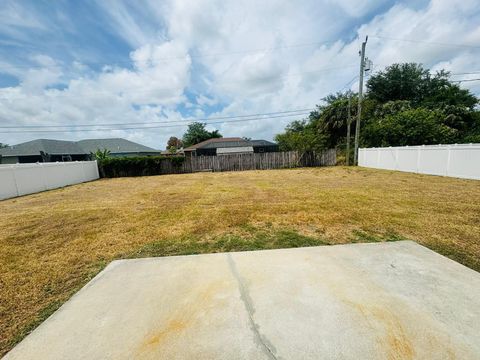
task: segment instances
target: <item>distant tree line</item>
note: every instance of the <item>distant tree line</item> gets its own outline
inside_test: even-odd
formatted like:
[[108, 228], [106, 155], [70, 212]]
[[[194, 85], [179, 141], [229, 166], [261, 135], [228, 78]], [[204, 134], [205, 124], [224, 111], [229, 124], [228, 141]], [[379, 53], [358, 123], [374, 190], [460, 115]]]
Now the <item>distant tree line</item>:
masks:
[[[360, 146], [367, 147], [416, 145], [480, 142], [480, 112], [478, 108], [479, 99], [469, 91], [450, 81], [448, 72], [442, 71], [433, 74], [419, 64], [411, 63], [390, 65], [385, 70], [371, 76], [366, 84], [367, 90], [362, 105], [362, 116]], [[284, 132], [276, 136], [276, 140], [282, 150], [292, 150], [309, 151], [335, 147], [344, 148], [346, 141], [347, 114], [349, 97], [351, 97], [351, 114], [352, 118], [351, 135], [355, 133], [355, 121], [357, 114], [358, 95], [349, 91], [326, 96], [324, 104], [316, 106], [306, 119], [294, 121], [287, 126]]]

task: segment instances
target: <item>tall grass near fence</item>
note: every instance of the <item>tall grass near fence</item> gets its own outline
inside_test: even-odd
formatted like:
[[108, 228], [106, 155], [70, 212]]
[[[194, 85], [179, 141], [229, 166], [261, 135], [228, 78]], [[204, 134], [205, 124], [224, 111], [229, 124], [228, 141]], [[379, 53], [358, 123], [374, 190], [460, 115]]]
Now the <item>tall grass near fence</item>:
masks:
[[336, 164], [336, 152], [333, 148], [320, 152], [301, 153], [296, 151], [284, 152], [239, 154], [215, 156], [181, 157], [177, 156], [159, 157], [140, 157], [118, 158], [110, 158], [99, 162], [100, 173], [102, 177], [121, 177], [189, 173], [205, 171], [219, 172], [224, 171], [261, 170], [284, 168], [326, 166], [331, 166]]

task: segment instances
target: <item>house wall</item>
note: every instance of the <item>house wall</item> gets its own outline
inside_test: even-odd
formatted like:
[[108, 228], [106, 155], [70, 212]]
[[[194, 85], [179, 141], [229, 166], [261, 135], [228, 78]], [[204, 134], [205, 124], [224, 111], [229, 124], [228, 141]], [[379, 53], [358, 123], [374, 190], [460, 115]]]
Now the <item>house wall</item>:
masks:
[[278, 145], [270, 146], [254, 146], [254, 152], [257, 153], [275, 152], [278, 152], [279, 150], [279, 149]]
[[237, 147], [217, 148], [216, 150], [216, 154], [219, 155], [226, 155], [239, 153], [253, 153], [254, 151], [253, 147], [249, 146], [245, 146], [241, 147]]
[[97, 179], [99, 178], [98, 166], [96, 161], [88, 161], [84, 162], [68, 162], [28, 164], [0, 165], [0, 200], [62, 187], [69, 185], [76, 184]]
[[161, 152], [156, 153], [148, 152], [140, 152], [136, 153], [110, 153], [110, 155], [108, 156], [115, 157], [129, 157], [148, 156], [160, 156], [162, 155]]
[[0, 157], [0, 164], [15, 164], [19, 162], [18, 157]]
[[[207, 149], [196, 149], [195, 153], [196, 153], [196, 155], [196, 156], [215, 156], [216, 154], [216, 148], [209, 148]], [[195, 155], [194, 153], [193, 156], [195, 156]]]

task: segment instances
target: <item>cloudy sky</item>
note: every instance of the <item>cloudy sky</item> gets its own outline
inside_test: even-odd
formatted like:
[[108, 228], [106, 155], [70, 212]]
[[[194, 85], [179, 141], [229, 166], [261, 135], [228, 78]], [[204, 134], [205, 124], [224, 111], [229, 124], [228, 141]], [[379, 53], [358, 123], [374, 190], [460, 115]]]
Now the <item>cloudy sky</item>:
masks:
[[[358, 90], [358, 51], [362, 40], [368, 35], [367, 57], [373, 61], [373, 72], [395, 62], [419, 62], [434, 70], [443, 69], [451, 71], [453, 80], [480, 78], [480, 0], [391, 1], [347, 0], [242, 0], [128, 0], [42, 1], [1, 0], [0, 8], [0, 142], [13, 144], [37, 138], [68, 139], [123, 137], [163, 150], [170, 135], [182, 136], [189, 120], [211, 118], [209, 128], [217, 128], [224, 135], [271, 139], [290, 121], [303, 117], [302, 112], [277, 114], [279, 112], [312, 108], [330, 93], [348, 89]], [[480, 95], [480, 80], [460, 83]], [[271, 114], [262, 116], [238, 117], [250, 114]]]

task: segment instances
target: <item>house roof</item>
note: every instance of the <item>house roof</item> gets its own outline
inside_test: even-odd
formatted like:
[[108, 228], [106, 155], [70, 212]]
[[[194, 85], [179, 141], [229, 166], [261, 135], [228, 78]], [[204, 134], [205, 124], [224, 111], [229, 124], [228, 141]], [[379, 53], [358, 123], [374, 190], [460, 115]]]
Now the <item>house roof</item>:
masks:
[[75, 142], [58, 140], [42, 139], [38, 139], [16, 145], [10, 146], [6, 148], [0, 149], [0, 155], [5, 157], [14, 156], [23, 156], [40, 155], [41, 150], [42, 152], [54, 155], [78, 155], [89, 154]]
[[149, 152], [154, 153], [160, 153], [160, 151], [122, 138], [110, 138], [106, 139], [87, 139], [76, 142], [46, 139], [39, 139], [11, 146], [6, 148], [0, 149], [0, 155], [5, 157], [14, 156], [21, 156], [40, 155], [40, 151], [52, 155], [82, 155], [89, 154], [99, 149], [106, 149], [113, 153], [145, 153]]
[[109, 138], [105, 139], [88, 139], [79, 141], [76, 143], [88, 153], [92, 153], [100, 149], [101, 150], [106, 149], [110, 151], [110, 153], [127, 153], [150, 152], [156, 152], [160, 153], [160, 151], [125, 139], [121, 138]]
[[250, 140], [251, 145], [254, 146], [277, 146], [277, 144], [276, 143], [265, 140]]
[[273, 146], [277, 144], [264, 140], [247, 140], [242, 138], [236, 137], [232, 137], [230, 138], [216, 138], [207, 140], [191, 146], [183, 150], [186, 151], [193, 151], [197, 149], [210, 149], [217, 148], [240, 147], [265, 146]]
[[215, 138], [209, 139], [199, 143], [193, 145], [184, 149], [184, 151], [191, 151], [202, 148], [210, 148], [223, 147], [221, 146], [217, 146], [221, 143], [234, 143], [238, 144], [240, 142], [245, 142], [245, 140], [241, 138], [237, 137], [232, 137], [230, 138]]

